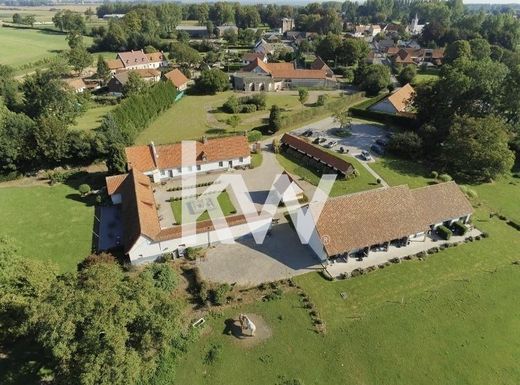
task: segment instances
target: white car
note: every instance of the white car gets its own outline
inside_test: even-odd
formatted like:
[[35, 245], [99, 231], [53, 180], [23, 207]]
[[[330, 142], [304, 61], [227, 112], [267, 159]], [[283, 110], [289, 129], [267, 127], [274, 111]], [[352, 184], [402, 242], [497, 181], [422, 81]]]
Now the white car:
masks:
[[361, 153], [361, 158], [366, 161], [371, 161], [372, 159], [372, 158], [369, 152], [365, 150], [364, 149]]

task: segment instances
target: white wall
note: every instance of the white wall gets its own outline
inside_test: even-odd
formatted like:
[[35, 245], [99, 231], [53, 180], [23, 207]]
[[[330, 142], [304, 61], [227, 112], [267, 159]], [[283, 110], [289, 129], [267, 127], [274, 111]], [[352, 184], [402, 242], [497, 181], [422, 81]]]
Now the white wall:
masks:
[[252, 233], [266, 231], [271, 225], [271, 218], [264, 218], [254, 222], [249, 225], [248, 223], [230, 227], [232, 231], [232, 238], [226, 238], [224, 233], [220, 231], [220, 240], [217, 234], [218, 230], [215, 230], [185, 237], [158, 242], [153, 241], [146, 237], [141, 236], [128, 253], [130, 260], [132, 264], [138, 264], [151, 262], [166, 253], [176, 252], [180, 245], [187, 247], [205, 247], [217, 244], [227, 240], [239, 238]]

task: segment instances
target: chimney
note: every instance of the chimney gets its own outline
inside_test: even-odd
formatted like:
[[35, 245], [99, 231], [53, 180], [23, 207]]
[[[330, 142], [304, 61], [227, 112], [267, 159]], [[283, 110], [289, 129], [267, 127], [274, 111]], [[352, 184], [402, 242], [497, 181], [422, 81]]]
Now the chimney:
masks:
[[157, 168], [158, 166], [158, 160], [159, 156], [156, 150], [156, 148], [153, 141], [152, 142], [151, 140], [150, 145], [152, 152], [154, 163]]
[[207, 144], [208, 141], [207, 136], [204, 135], [202, 138], [202, 142], [203, 144]]

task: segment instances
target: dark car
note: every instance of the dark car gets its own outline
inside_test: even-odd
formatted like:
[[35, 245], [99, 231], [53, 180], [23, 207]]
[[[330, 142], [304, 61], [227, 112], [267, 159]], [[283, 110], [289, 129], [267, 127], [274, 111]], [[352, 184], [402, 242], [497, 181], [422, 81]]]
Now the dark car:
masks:
[[313, 141], [314, 144], [316, 144], [320, 143], [320, 137], [316, 137]]
[[320, 138], [319, 141], [319, 143], [323, 143], [327, 141], [327, 139], [325, 138]]
[[311, 130], [306, 130], [303, 134], [303, 136], [309, 137], [313, 135], [313, 131]]

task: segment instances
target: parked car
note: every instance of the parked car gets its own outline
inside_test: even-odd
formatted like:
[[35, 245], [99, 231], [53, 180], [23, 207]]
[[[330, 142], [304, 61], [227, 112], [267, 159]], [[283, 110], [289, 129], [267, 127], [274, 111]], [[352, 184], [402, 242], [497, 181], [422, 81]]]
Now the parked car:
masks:
[[317, 137], [313, 140], [313, 143], [316, 144], [320, 143], [321, 138], [319, 136]]
[[381, 155], [384, 154], [384, 149], [380, 146], [376, 144], [374, 144], [371, 146], [371, 150], [377, 154]]
[[309, 129], [307, 130], [303, 133], [303, 136], [309, 137], [312, 136], [313, 132], [313, 131]]
[[326, 142], [327, 139], [325, 138], [320, 138], [319, 141], [319, 143], [323, 143]]
[[[345, 153], [345, 148], [342, 146], [340, 146], [338, 150], [339, 153]], [[347, 151], [348, 153], [348, 150]]]
[[326, 148], [330, 148], [334, 147], [337, 143], [338, 142], [333, 140], [331, 141], [327, 144], [325, 146]]
[[365, 150], [364, 149], [361, 153], [361, 158], [366, 161], [368, 161], [372, 160], [372, 158], [369, 152]]
[[375, 143], [378, 145], [383, 147], [387, 145], [387, 141], [386, 141], [383, 139], [377, 139]]

